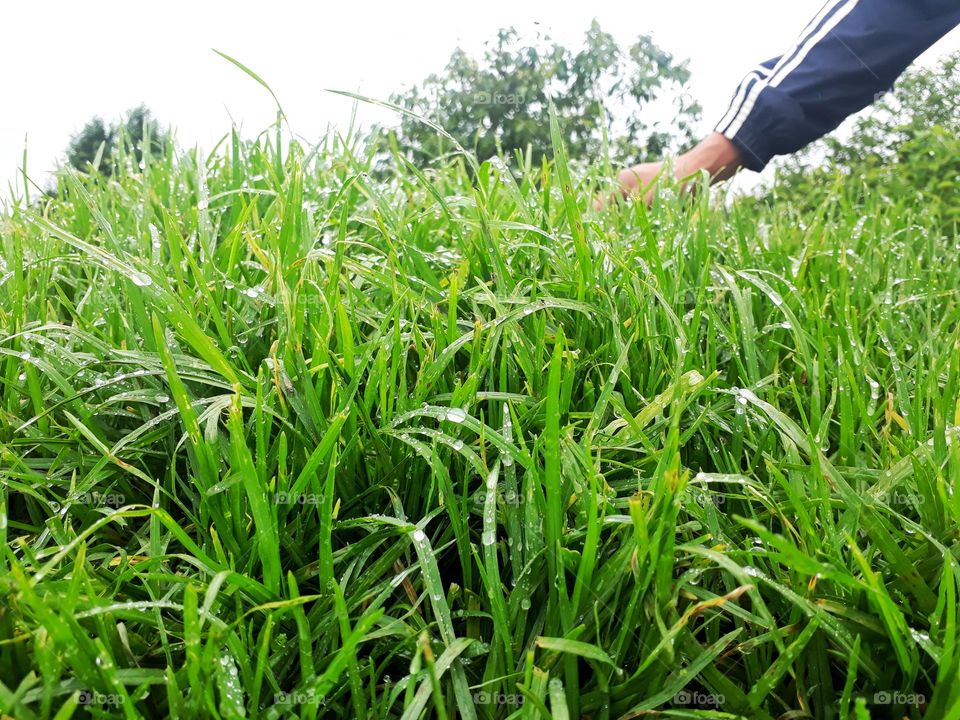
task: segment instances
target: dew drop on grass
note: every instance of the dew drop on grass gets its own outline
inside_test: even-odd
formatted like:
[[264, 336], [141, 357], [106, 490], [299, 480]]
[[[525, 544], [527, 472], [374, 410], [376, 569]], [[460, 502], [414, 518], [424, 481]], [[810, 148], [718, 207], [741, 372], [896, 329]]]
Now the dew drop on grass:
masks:
[[736, 406], [735, 410], [737, 415], [740, 416], [744, 415], [746, 410], [746, 406], [748, 401], [746, 396], [741, 392], [737, 394], [736, 402]]
[[867, 410], [868, 415], [872, 415], [876, 412], [881, 388], [879, 383], [868, 375], [867, 380], [870, 386], [870, 399]]
[[446, 411], [445, 416], [446, 420], [456, 423], [462, 423], [466, 419], [467, 415], [465, 411], [459, 408], [451, 408]]
[[482, 535], [482, 541], [483, 545], [488, 546], [493, 545], [496, 541], [496, 535], [495, 531], [485, 530]]
[[131, 281], [136, 285], [140, 287], [146, 287], [152, 285], [152, 280], [149, 276], [144, 273], [137, 272], [133, 272], [130, 276]]
[[414, 532], [412, 536], [414, 541], [418, 543], [423, 543], [426, 539], [425, 534], [419, 529]]
[[531, 607], [531, 600], [527, 597], [525, 597], [521, 600], [520, 605], [521, 609], [525, 610], [529, 610]]
[[464, 445], [464, 443], [460, 440], [456, 440], [452, 443], [452, 447], [455, 451], [459, 451], [463, 449]]

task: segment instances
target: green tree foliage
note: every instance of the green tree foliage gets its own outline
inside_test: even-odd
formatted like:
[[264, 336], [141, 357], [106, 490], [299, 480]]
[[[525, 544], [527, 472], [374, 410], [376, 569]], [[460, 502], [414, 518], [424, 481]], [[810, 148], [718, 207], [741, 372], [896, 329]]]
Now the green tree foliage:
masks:
[[[631, 47], [624, 49], [594, 21], [586, 35], [582, 49], [569, 49], [543, 36], [528, 44], [513, 28], [501, 29], [478, 60], [459, 48], [454, 52], [442, 73], [430, 75], [421, 84], [391, 98], [394, 103], [433, 120], [482, 160], [498, 154], [531, 151], [537, 160], [551, 148], [547, 106], [551, 100], [555, 103], [568, 150], [573, 157], [594, 158], [601, 153], [605, 131], [614, 157], [624, 162], [654, 157], [691, 143], [701, 108], [686, 91], [690, 73], [686, 64], [657, 46], [649, 36], [642, 36]], [[395, 136], [401, 150], [417, 161], [433, 159], [452, 149], [449, 142], [414, 117], [404, 116]], [[655, 103], [671, 104], [655, 113]]]
[[67, 159], [69, 164], [80, 170], [87, 170], [91, 168], [109, 174], [109, 168], [105, 160], [110, 155], [115, 139], [115, 131], [113, 127], [107, 125], [102, 118], [96, 117], [89, 121], [77, 135], [73, 136], [67, 149]]
[[157, 155], [169, 137], [169, 131], [163, 128], [144, 104], [130, 110], [119, 124], [106, 124], [102, 118], [97, 117], [90, 120], [78, 134], [72, 137], [66, 152], [68, 163], [79, 170], [86, 171], [93, 170], [109, 177], [112, 173], [114, 162], [120, 155], [119, 151], [121, 144], [138, 163], [142, 160], [144, 144], [148, 144], [152, 155]]
[[893, 204], [922, 205], [939, 213], [948, 229], [960, 221], [960, 60], [960, 52], [946, 57], [937, 67], [912, 70], [899, 81], [893, 90], [879, 98], [872, 111], [857, 119], [848, 137], [845, 133], [827, 137], [802, 154], [785, 162], [778, 172], [777, 184], [763, 197], [767, 201], [788, 201], [803, 213], [815, 208], [831, 195], [832, 186], [841, 185], [851, 201], [859, 199], [867, 186], [872, 186], [887, 196]]

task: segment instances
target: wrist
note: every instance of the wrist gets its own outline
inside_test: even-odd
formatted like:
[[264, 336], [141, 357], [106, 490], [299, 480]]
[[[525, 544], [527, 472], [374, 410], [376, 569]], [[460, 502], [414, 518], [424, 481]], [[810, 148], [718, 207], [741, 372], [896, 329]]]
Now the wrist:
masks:
[[743, 167], [741, 154], [737, 147], [728, 139], [720, 133], [712, 133], [692, 149], [678, 158], [675, 167], [675, 175], [678, 180], [683, 180], [703, 170], [707, 171], [713, 183], [730, 177]]

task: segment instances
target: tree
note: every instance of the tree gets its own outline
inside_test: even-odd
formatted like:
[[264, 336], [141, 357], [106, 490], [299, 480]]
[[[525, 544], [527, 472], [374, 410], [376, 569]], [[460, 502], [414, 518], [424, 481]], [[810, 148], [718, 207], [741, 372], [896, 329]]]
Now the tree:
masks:
[[129, 111], [123, 125], [123, 135], [128, 141], [134, 152], [135, 157], [138, 163], [142, 160], [144, 141], [149, 137], [149, 149], [151, 155], [158, 155], [169, 136], [168, 130], [163, 129], [146, 106], [141, 105]]
[[[643, 36], [625, 51], [594, 21], [585, 36], [584, 46], [576, 52], [541, 36], [532, 43], [525, 42], [513, 28], [501, 29], [493, 42], [488, 43], [481, 59], [474, 59], [461, 49], [456, 49], [442, 73], [428, 76], [420, 85], [390, 98], [394, 103], [434, 121], [483, 160], [502, 152], [508, 156], [531, 149], [536, 157], [551, 151], [548, 109], [550, 100], [554, 102], [568, 151], [572, 157], [597, 158], [601, 152], [604, 129], [617, 162], [634, 162], [691, 144], [701, 107], [685, 92], [690, 75], [687, 65], [658, 47], [649, 36]], [[395, 136], [400, 149], [417, 162], [432, 159], [452, 150], [448, 141], [418, 119], [404, 115]], [[672, 101], [668, 125], [657, 122], [646, 113], [662, 100]]]
[[97, 117], [90, 120], [78, 134], [72, 137], [66, 152], [68, 163], [78, 169], [84, 171], [93, 170], [109, 177], [112, 173], [114, 162], [118, 153], [118, 145], [123, 142], [133, 153], [138, 164], [143, 156], [144, 139], [149, 137], [150, 154], [157, 154], [169, 139], [169, 132], [162, 127], [144, 104], [130, 110], [118, 125], [106, 124], [102, 118]]
[[89, 121], [78, 135], [73, 136], [67, 149], [67, 161], [76, 168], [85, 171], [91, 168], [108, 176], [110, 171], [109, 163], [105, 162], [110, 157], [115, 139], [115, 131], [113, 127], [107, 126], [101, 118], [97, 117]]

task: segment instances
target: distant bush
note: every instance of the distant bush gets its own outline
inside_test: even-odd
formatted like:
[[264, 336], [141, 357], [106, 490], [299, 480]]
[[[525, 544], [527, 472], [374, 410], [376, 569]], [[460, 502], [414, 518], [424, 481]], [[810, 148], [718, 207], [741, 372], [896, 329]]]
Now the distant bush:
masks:
[[169, 131], [163, 128], [144, 104], [130, 110], [120, 124], [106, 124], [102, 118], [96, 117], [89, 121], [79, 133], [72, 137], [66, 153], [68, 163], [79, 170], [86, 172], [93, 171], [110, 177], [121, 146], [130, 151], [138, 164], [142, 160], [144, 145], [148, 146], [151, 154], [157, 155], [169, 138]]

